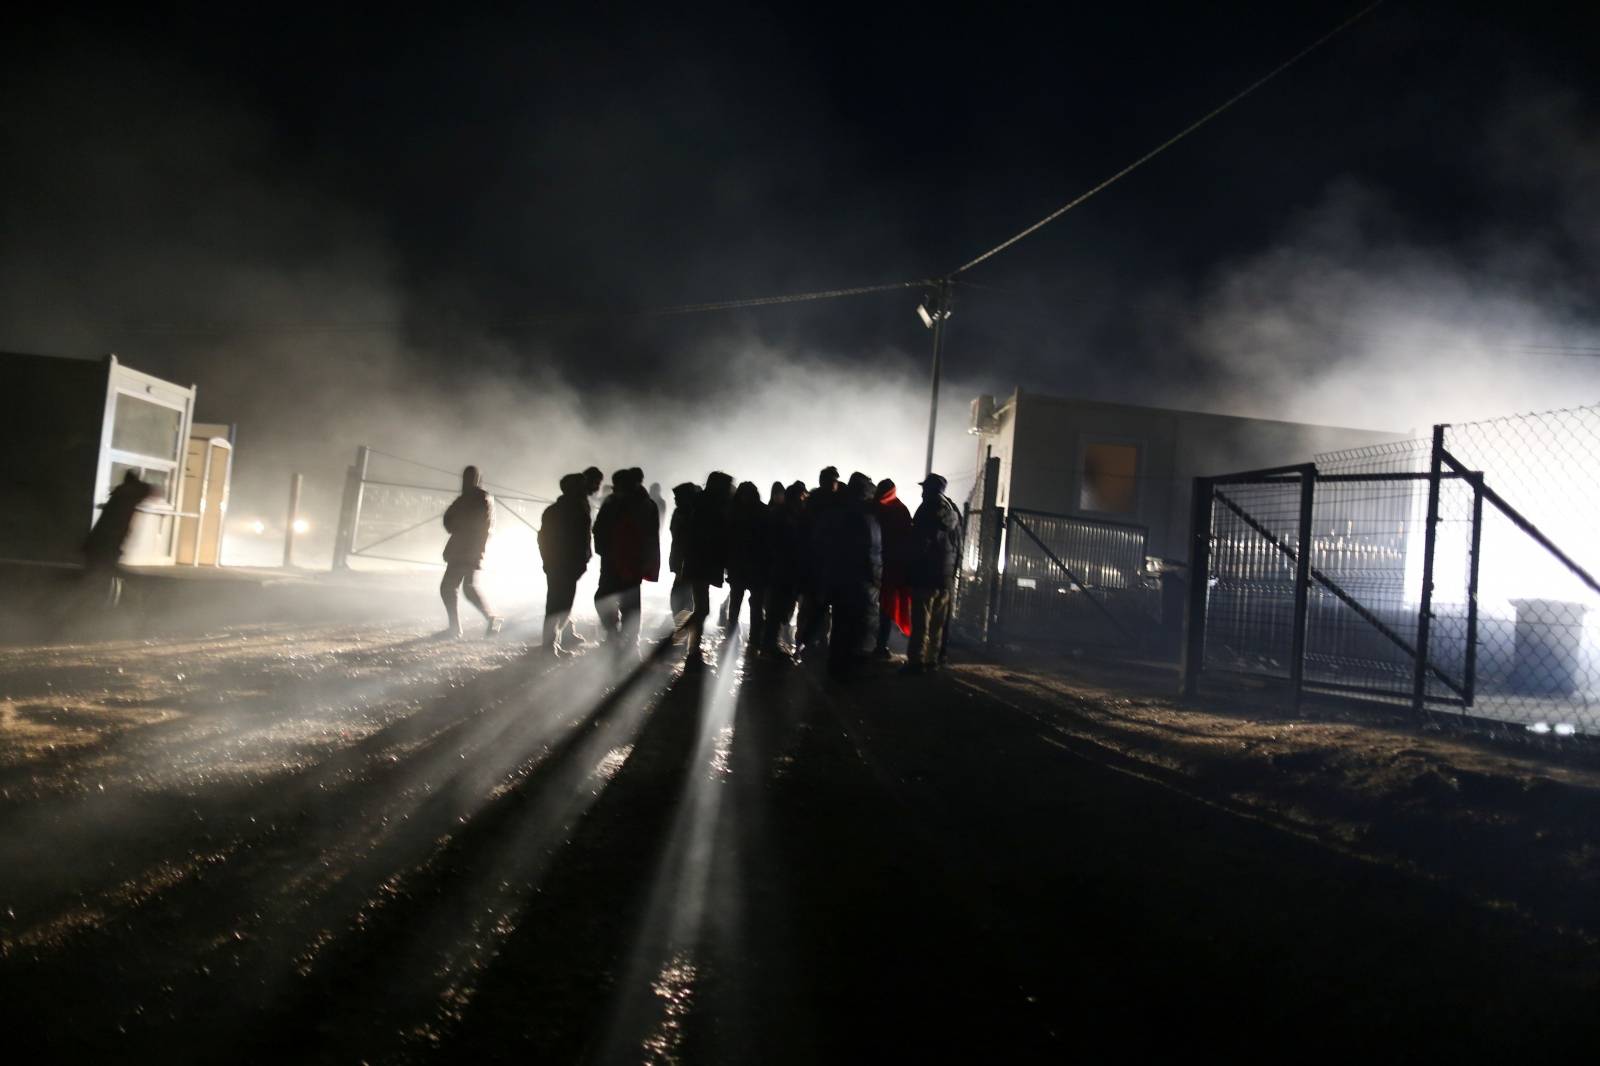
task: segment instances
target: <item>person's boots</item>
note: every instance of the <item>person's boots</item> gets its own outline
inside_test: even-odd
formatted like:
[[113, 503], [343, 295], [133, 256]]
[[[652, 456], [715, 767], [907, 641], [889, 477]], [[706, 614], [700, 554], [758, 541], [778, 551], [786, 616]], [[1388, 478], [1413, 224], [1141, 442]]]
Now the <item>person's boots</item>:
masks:
[[559, 657], [564, 654], [558, 642], [557, 629], [553, 616], [547, 615], [543, 622], [541, 648], [541, 655], [553, 659]]

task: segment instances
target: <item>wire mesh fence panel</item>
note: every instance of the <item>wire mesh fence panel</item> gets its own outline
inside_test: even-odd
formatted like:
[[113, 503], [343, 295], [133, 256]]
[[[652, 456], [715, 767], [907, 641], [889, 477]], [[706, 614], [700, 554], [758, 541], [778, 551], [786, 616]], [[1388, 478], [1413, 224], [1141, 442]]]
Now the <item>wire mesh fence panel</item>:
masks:
[[[1521, 724], [1537, 732], [1598, 734], [1600, 725], [1600, 549], [1600, 407], [1585, 407], [1445, 427], [1444, 450], [1455, 470], [1481, 473], [1483, 488], [1477, 562], [1475, 577], [1475, 686], [1470, 714]], [[1435, 571], [1453, 565], [1452, 556], [1441, 549]], [[1448, 601], [1434, 609], [1435, 618], [1453, 608]]]
[[1308, 587], [1305, 683], [1311, 686], [1411, 701], [1422, 571], [1411, 565], [1413, 541], [1420, 549], [1427, 494], [1427, 480], [1371, 480], [1320, 480], [1316, 483], [1311, 541], [1311, 581]]
[[1296, 563], [1289, 551], [1298, 543], [1301, 487], [1298, 479], [1218, 485], [1213, 491], [1210, 560], [1205, 606], [1204, 667], [1287, 678], [1292, 673]]
[[[425, 566], [442, 565], [441, 554], [447, 538], [442, 522], [444, 512], [460, 492], [460, 479], [443, 469], [379, 452], [372, 452], [366, 477], [360, 481], [360, 506], [356, 516], [350, 554], [357, 557]], [[497, 554], [535, 550], [534, 537], [546, 500], [509, 492], [500, 492], [486, 482], [495, 506], [495, 532], [491, 540], [491, 552]]]
[[1004, 571], [1001, 577], [999, 614], [1007, 641], [1034, 641], [1109, 646], [1138, 645], [1159, 619], [1160, 597], [1158, 586], [1144, 576], [1147, 533], [1145, 528], [1031, 511], [1013, 510], [1008, 517]]

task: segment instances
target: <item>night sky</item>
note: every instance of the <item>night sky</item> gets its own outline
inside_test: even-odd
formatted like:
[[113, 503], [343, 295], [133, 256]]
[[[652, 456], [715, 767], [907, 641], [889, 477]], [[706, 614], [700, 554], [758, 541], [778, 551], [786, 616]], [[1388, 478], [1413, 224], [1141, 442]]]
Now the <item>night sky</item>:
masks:
[[[62, 13], [12, 21], [1, 45], [5, 110], [0, 185], [0, 349], [85, 354], [116, 350], [143, 368], [194, 381], [231, 418], [263, 387], [297, 378], [323, 391], [377, 367], [438, 385], [481, 368], [623, 401], [641, 395], [726, 398], [713, 380], [729, 336], [806, 354], [813, 366], [924, 371], [928, 348], [912, 292], [686, 318], [620, 318], [603, 311], [915, 279], [948, 271], [1048, 212], [1165, 138], [1338, 23], [1356, 4], [978, 6], [951, 17], [925, 5], [720, 11], [433, 7], [424, 12]], [[1496, 372], [1554, 376], [1556, 393], [1598, 377], [1594, 358], [1522, 359], [1521, 345], [1588, 345], [1599, 216], [1600, 124], [1593, 102], [1594, 38], [1574, 5], [1388, 3], [1190, 139], [1041, 233], [967, 275], [950, 333], [950, 373], [960, 383], [1007, 393], [1013, 386], [1258, 413], [1299, 389], [1295, 378], [1345, 361], [1384, 395], [1384, 371], [1470, 344], [1475, 387], [1492, 391]], [[1371, 301], [1397, 299], [1449, 333], [1437, 344]], [[1296, 415], [1362, 422], [1360, 412], [1293, 401]]]

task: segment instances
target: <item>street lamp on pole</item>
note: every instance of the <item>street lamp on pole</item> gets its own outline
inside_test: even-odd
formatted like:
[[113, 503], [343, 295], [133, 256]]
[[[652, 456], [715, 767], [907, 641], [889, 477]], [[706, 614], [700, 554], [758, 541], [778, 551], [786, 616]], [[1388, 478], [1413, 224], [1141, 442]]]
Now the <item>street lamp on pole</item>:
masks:
[[933, 346], [929, 422], [925, 475], [932, 474], [942, 365], [942, 335], [944, 324], [951, 316], [950, 280], [945, 278], [937, 280], [927, 299], [917, 308], [917, 312], [924, 325], [933, 331]]

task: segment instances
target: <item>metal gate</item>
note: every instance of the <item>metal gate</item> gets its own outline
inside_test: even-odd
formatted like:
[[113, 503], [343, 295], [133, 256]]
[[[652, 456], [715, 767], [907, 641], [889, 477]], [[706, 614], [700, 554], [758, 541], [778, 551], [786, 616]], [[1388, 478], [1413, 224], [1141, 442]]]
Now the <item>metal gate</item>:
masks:
[[1594, 521], [1600, 518], [1594, 475], [1600, 463], [1600, 407], [1436, 428], [1431, 439], [1331, 455], [1316, 463], [1196, 480], [1191, 531], [1191, 585], [1184, 668], [1185, 692], [1195, 693], [1203, 675], [1253, 675], [1285, 682], [1297, 702], [1306, 691], [1323, 691], [1424, 708], [1452, 709], [1556, 732], [1600, 731], [1600, 585], [1593, 575]]
[[[442, 525], [443, 513], [460, 492], [459, 473], [363, 446], [357, 448], [355, 462], [348, 470], [335, 546], [334, 567], [348, 568], [352, 559], [360, 558], [427, 566], [443, 566], [440, 556], [446, 537]], [[552, 501], [487, 481], [483, 484], [495, 500], [497, 522], [510, 518], [536, 535], [539, 513]]]
[[1147, 530], [1141, 526], [1021, 509], [1002, 510], [995, 504], [1000, 460], [988, 458], [964, 508], [965, 534], [953, 615], [959, 634], [977, 643], [1045, 644], [1112, 648], [1123, 651], [1143, 649], [1159, 621], [1161, 600], [1158, 582], [1145, 572]]
[[1013, 508], [1005, 515], [1004, 568], [998, 579], [999, 592], [994, 625], [1005, 640], [1138, 648], [1159, 612], [1159, 591], [1144, 575], [1147, 532], [1144, 527]]

